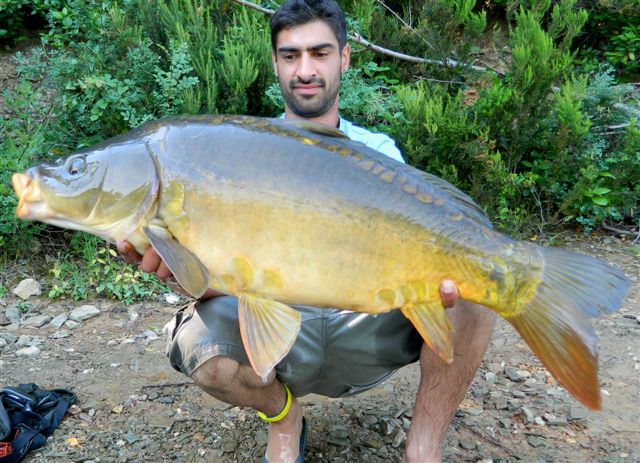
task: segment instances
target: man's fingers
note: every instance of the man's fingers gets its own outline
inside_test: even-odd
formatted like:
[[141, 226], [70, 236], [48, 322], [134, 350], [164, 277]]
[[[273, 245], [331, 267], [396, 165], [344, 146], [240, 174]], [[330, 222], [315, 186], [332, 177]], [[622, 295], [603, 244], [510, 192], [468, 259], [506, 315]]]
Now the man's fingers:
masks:
[[440, 287], [440, 294], [443, 304], [445, 308], [450, 308], [454, 306], [457, 301], [459, 297], [459, 293], [456, 286], [452, 281], [448, 280], [442, 280]]
[[162, 281], [163, 281], [170, 277], [174, 277], [172, 273], [163, 261], [161, 261], [159, 266], [156, 272], [157, 277]]
[[158, 254], [153, 247], [149, 247], [145, 252], [140, 263], [140, 269], [147, 273], [155, 273], [159, 279], [163, 281], [172, 276], [172, 273]]
[[115, 244], [118, 251], [122, 256], [125, 262], [130, 264], [140, 262], [142, 257], [133, 247], [129, 242], [125, 241], [120, 241]]

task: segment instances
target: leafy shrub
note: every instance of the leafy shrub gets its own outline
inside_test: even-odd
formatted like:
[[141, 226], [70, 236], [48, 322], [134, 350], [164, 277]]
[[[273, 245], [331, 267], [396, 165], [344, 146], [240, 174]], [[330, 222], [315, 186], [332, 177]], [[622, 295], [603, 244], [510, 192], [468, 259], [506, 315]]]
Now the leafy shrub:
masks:
[[113, 248], [94, 236], [79, 232], [72, 235], [70, 242], [69, 249], [56, 260], [49, 272], [50, 277], [47, 283], [49, 287], [48, 296], [52, 298], [70, 297], [76, 300], [86, 299], [91, 293], [103, 294], [107, 297], [117, 299], [128, 304], [168, 291], [154, 276], [143, 272], [133, 265], [123, 265], [117, 253]]

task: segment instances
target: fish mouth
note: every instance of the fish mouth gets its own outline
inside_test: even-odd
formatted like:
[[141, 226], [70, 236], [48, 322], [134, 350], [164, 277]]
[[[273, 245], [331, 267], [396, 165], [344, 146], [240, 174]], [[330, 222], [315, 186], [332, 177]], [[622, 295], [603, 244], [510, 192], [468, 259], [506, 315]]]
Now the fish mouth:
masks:
[[12, 177], [12, 186], [19, 200], [16, 212], [17, 217], [24, 220], [32, 220], [45, 218], [50, 216], [51, 212], [44, 202], [42, 196], [41, 191], [36, 182], [27, 174], [15, 173]]

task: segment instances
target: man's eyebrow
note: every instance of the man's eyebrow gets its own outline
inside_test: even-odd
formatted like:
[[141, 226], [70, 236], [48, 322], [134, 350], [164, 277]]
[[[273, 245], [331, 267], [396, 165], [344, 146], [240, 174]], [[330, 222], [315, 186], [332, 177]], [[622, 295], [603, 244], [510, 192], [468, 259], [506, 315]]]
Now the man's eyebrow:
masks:
[[[331, 48], [335, 48], [335, 45], [331, 43], [324, 43], [316, 45], [307, 48], [306, 51], [317, 51], [323, 49]], [[289, 46], [284, 46], [277, 49], [278, 53], [295, 52], [301, 51], [298, 47]]]

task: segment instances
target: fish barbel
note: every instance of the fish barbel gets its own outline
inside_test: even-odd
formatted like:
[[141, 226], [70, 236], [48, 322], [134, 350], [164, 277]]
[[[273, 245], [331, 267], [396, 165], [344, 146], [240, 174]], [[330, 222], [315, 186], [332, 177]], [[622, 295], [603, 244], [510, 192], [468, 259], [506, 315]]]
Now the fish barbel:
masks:
[[19, 201], [17, 217], [93, 233], [113, 243], [129, 240], [140, 253], [153, 246], [185, 290], [199, 298], [209, 287], [237, 297], [241, 335], [252, 367], [263, 378], [287, 354], [297, 335], [301, 317], [289, 304], [331, 307], [369, 313], [401, 310], [432, 349], [447, 363], [453, 360], [452, 328], [437, 291], [443, 278], [454, 281], [462, 299], [487, 306], [512, 324], [550, 372], [574, 397], [593, 410], [601, 407], [597, 373], [597, 337], [588, 318], [611, 312], [620, 307], [630, 283], [621, 271], [595, 258], [512, 239], [493, 230], [485, 214], [469, 197], [444, 180], [398, 162], [349, 139], [335, 129], [306, 122], [236, 116], [193, 116], [150, 122], [133, 131], [51, 163], [37, 165], [12, 178]]

